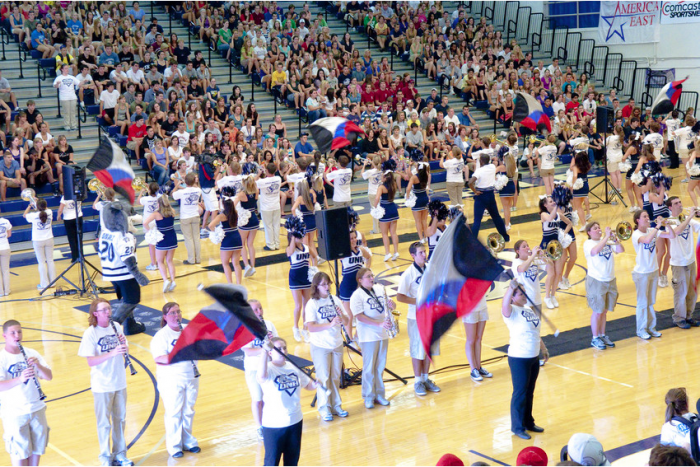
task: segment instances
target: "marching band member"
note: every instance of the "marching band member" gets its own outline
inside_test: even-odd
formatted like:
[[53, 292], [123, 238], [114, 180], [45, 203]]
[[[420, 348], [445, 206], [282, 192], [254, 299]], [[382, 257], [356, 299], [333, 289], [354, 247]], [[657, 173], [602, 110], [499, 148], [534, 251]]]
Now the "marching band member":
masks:
[[[624, 132], [622, 126], [616, 125], [613, 130], [613, 134], [607, 137], [606, 142], [607, 169], [610, 175], [611, 182], [616, 190], [619, 191], [622, 189], [622, 176], [619, 167], [619, 163], [622, 161], [623, 153], [622, 149], [624, 140]], [[618, 201], [613, 201], [610, 205], [616, 205]]]
[[341, 325], [348, 329], [351, 325], [351, 320], [343, 313], [340, 299], [330, 294], [331, 280], [325, 272], [317, 272], [314, 277], [311, 284], [311, 297], [305, 307], [305, 323], [310, 333], [310, 340], [311, 354], [318, 381], [331, 391], [329, 395], [324, 388], [319, 387], [317, 391], [317, 404], [319, 413], [324, 421], [333, 421], [333, 413], [343, 418], [348, 416], [348, 412], [341, 407], [342, 402], [339, 391], [340, 380], [343, 367], [343, 338], [341, 332]]
[[[350, 240], [351, 252], [350, 256], [340, 259], [342, 279], [339, 286], [338, 295], [343, 305], [344, 310], [349, 317], [351, 322], [353, 317], [350, 305], [350, 300], [353, 293], [358, 289], [357, 272], [363, 267], [367, 268], [371, 267], [371, 253], [365, 248], [360, 247], [358, 243], [358, 236], [359, 232], [355, 230], [350, 230]], [[351, 341], [353, 337], [352, 326], [346, 326]]]
[[586, 295], [588, 304], [592, 311], [591, 326], [593, 336], [591, 346], [602, 351], [609, 347], [615, 347], [615, 345], [605, 333], [607, 312], [614, 311], [618, 296], [614, 267], [614, 254], [624, 253], [624, 247], [617, 236], [613, 236], [612, 228], [607, 227], [604, 234], [598, 222], [590, 222], [585, 229], [589, 239], [585, 241], [583, 246], [588, 268], [588, 273], [586, 279]]
[[480, 166], [474, 172], [469, 182], [469, 186], [475, 194], [474, 201], [474, 221], [472, 226], [472, 230], [475, 236], [478, 236], [480, 226], [484, 211], [488, 211], [498, 232], [502, 235], [506, 243], [510, 241], [504, 222], [500, 215], [495, 199], [494, 188], [496, 168], [491, 162], [491, 155], [484, 150], [479, 157]]
[[659, 230], [661, 218], [657, 217], [657, 226], [653, 228], [647, 211], [641, 210], [634, 213], [633, 218], [636, 228], [631, 237], [633, 246], [636, 252], [636, 259], [635, 266], [632, 272], [632, 278], [635, 284], [637, 293], [636, 312], [636, 333], [638, 337], [647, 340], [653, 337], [661, 337], [661, 333], [656, 330], [656, 313], [653, 308], [655, 303], [658, 279], [658, 258], [654, 250], [656, 246], [658, 238], [672, 239], [676, 236], [675, 231], [670, 226], [664, 231]]
[[385, 398], [385, 389], [382, 375], [385, 368], [388, 349], [388, 332], [392, 325], [388, 315], [395, 307], [393, 300], [387, 298], [384, 287], [374, 283], [374, 276], [370, 268], [361, 268], [357, 274], [357, 280], [360, 286], [353, 294], [350, 301], [350, 306], [353, 316], [357, 318], [357, 336], [363, 352], [363, 362], [362, 395], [366, 409], [373, 409], [376, 402], [383, 406], [387, 406], [391, 403]]
[[418, 166], [417, 173], [411, 175], [406, 188], [406, 198], [407, 200], [412, 192], [416, 198], [415, 204], [411, 209], [414, 219], [417, 233], [422, 244], [427, 240], [427, 223], [428, 213], [427, 206], [429, 202], [429, 198], [427, 190], [431, 180], [429, 165], [427, 162], [418, 162]]
[[527, 305], [527, 299], [517, 280], [512, 280], [504, 295], [501, 312], [510, 334], [508, 353], [508, 362], [511, 372], [513, 389], [510, 406], [511, 424], [511, 430], [513, 434], [523, 439], [529, 440], [532, 436], [525, 431], [540, 433], [545, 430], [536, 425], [532, 413], [535, 386], [539, 373], [539, 356], [541, 352], [546, 363], [549, 358], [549, 352], [540, 336], [541, 326], [541, 317]]
[[82, 250], [83, 238], [83, 221], [82, 202], [77, 200], [67, 200], [62, 195], [57, 215], [57, 222], [63, 217], [63, 223], [66, 229], [66, 236], [69, 242], [69, 246], [71, 251], [71, 262], [78, 260]]
[[170, 204], [167, 196], [160, 196], [157, 201], [158, 209], [147, 216], [143, 221], [144, 225], [148, 225], [155, 220], [156, 228], [164, 237], [155, 245], [156, 251], [156, 259], [159, 271], [163, 280], [163, 293], [171, 292], [176, 288], [175, 277], [175, 268], [173, 260], [177, 244], [177, 237], [174, 228], [174, 211]]
[[[91, 303], [88, 313], [89, 326], [83, 334], [78, 352], [78, 356], [85, 357], [90, 368], [91, 384], [97, 421], [97, 431], [100, 450], [99, 458], [102, 465], [111, 466], [115, 462], [121, 466], [130, 466], [134, 463], [126, 457], [127, 447], [124, 435], [126, 412], [126, 374], [123, 356], [128, 353], [128, 344], [120, 324], [116, 322], [111, 327], [112, 307], [106, 299], [98, 298]], [[112, 436], [112, 441], [110, 450], [110, 431]]]
[[180, 200], [180, 222], [188, 257], [183, 263], [187, 265], [199, 264], [201, 260], [200, 225], [200, 200], [202, 197], [202, 189], [196, 185], [197, 175], [193, 171], [185, 176], [185, 183], [186, 187], [182, 187], [180, 183], [176, 180], [174, 189], [172, 195], [175, 200]]
[[[672, 275], [672, 284], [674, 292], [674, 308], [673, 321], [675, 325], [682, 329], [688, 329], [692, 326], [700, 326], [700, 321], [697, 320], [698, 314], [695, 310], [696, 299], [697, 295], [695, 285], [697, 267], [695, 255], [695, 247], [694, 234], [700, 232], [700, 223], [694, 219], [697, 210], [695, 207], [691, 207], [686, 219], [677, 226], [670, 226], [675, 230], [676, 238], [669, 238]], [[683, 208], [680, 198], [672, 195], [667, 201], [671, 214], [671, 218], [678, 221]]]
[[[255, 423], [257, 427], [256, 432], [258, 436], [259, 440], [263, 440], [262, 417], [264, 404], [262, 389], [257, 379], [257, 371], [259, 367], [259, 363], [258, 359], [262, 356], [266, 357], [263, 347], [263, 341], [257, 338], [247, 344], [242, 349], [244, 352], [244, 366], [246, 381], [252, 400], [251, 407]], [[268, 340], [278, 336], [276, 328], [272, 322], [263, 318], [263, 308], [260, 302], [255, 299], [250, 299], [248, 302], [257, 318], [264, 323], [268, 332]]]
[[222, 266], [228, 283], [232, 283], [231, 264], [233, 265], [237, 284], [242, 284], [242, 271], [240, 265], [240, 261], [241, 251], [243, 247], [242, 243], [242, 239], [237, 227], [238, 217], [235, 205], [236, 201], [240, 199], [238, 195], [246, 196], [244, 192], [239, 192], [235, 199], [226, 198], [223, 202], [223, 207], [222, 212], [214, 216], [208, 227], [210, 231], [213, 231], [217, 225], [221, 224], [225, 235], [220, 244], [220, 257], [222, 262]]
[[288, 245], [286, 249], [286, 253], [290, 261], [289, 282], [289, 287], [292, 293], [295, 305], [294, 312], [293, 333], [294, 339], [298, 342], [304, 341], [309, 342], [309, 335], [306, 326], [300, 332], [298, 325], [302, 313], [309, 299], [311, 283], [308, 277], [309, 263], [309, 247], [303, 243], [305, 228], [303, 222], [295, 216], [290, 216], [287, 220], [285, 226], [287, 230]]
[[534, 152], [541, 157], [540, 170], [540, 175], [545, 186], [546, 195], [551, 195], [554, 185], [555, 164], [558, 159], [557, 148], [555, 144], [557, 139], [555, 135], [552, 134], [547, 137], [547, 145], [544, 141], [536, 148]]
[[[20, 349], [23, 333], [20, 323], [15, 320], [8, 320], [3, 325], [4, 348], [0, 353], [0, 414], [3, 423], [5, 444], [14, 466], [39, 466], [40, 457], [44, 454], [48, 444], [49, 428], [46, 417], [46, 404], [40, 398], [38, 378], [50, 381], [53, 377], [52, 370], [45, 360], [36, 350], [24, 347], [24, 352]], [[30, 380], [36, 378], [34, 385]]]
[[[158, 194], [159, 186], [156, 182], [151, 182], [146, 189], [141, 191], [137, 199], [138, 203], [143, 206], [143, 216], [144, 218], [158, 210], [158, 198], [161, 196]], [[149, 245], [150, 264], [145, 269], [149, 271], [153, 271], [158, 269], [156, 258], [156, 249], [155, 245]], [[143, 223], [144, 231], [154, 227], [148, 226], [145, 222]], [[144, 195], [145, 191], [149, 194]]]
[[39, 198], [36, 202], [36, 212], [28, 212], [34, 208], [31, 203], [26, 208], [23, 215], [27, 222], [32, 223], [32, 241], [38, 264], [40, 282], [37, 287], [38, 290], [43, 290], [55, 279], [56, 275], [53, 256], [54, 242], [54, 237], [52, 227], [52, 220], [53, 212], [47, 208], [47, 203], [45, 199]]
[[6, 296], [10, 294], [10, 262], [11, 250], [8, 239], [12, 236], [12, 224], [6, 219], [0, 216], [0, 296]]
[[[414, 390], [417, 396], [425, 396], [428, 391], [437, 393], [441, 390], [429, 377], [430, 360], [427, 356], [421, 340], [416, 319], [416, 301], [421, 280], [425, 270], [427, 257], [424, 245], [419, 242], [413, 242], [409, 248], [409, 252], [414, 261], [412, 265], [400, 275], [400, 279], [397, 298], [398, 302], [408, 304], [407, 323], [407, 330], [409, 337], [409, 347], [415, 379]], [[432, 355], [439, 355], [440, 351], [438, 342], [431, 350]]]
[[468, 176], [469, 168], [464, 163], [462, 157], [462, 153], [458, 147], [454, 146], [451, 151], [442, 152], [439, 165], [446, 170], [446, 188], [450, 201], [450, 205], [455, 206], [462, 206], [462, 201], [463, 191], [465, 183], [465, 175]]
[[183, 458], [183, 450], [198, 454], [201, 450], [192, 432], [194, 410], [199, 388], [199, 380], [195, 375], [194, 371], [196, 363], [192, 361], [186, 361], [170, 364], [168, 362], [169, 355], [181, 333], [183, 328], [181, 321], [182, 316], [180, 306], [174, 302], [168, 302], [162, 307], [161, 329], [157, 331], [151, 341], [150, 348], [152, 354], [157, 365], [157, 388], [163, 400], [165, 429], [166, 433], [166, 449], [173, 458]]
[[[259, 360], [259, 365], [256, 377], [262, 389], [264, 402], [262, 420], [265, 451], [264, 466], [278, 466], [281, 459], [284, 455], [283, 465], [297, 466], [300, 454], [303, 422], [303, 415], [300, 402], [300, 393], [297, 388], [304, 388], [308, 390], [318, 389], [317, 383], [309, 378], [305, 373], [287, 362], [281, 353], [287, 354], [287, 343], [283, 338], [275, 337], [263, 344], [264, 353]], [[273, 350], [273, 346], [278, 350]]]

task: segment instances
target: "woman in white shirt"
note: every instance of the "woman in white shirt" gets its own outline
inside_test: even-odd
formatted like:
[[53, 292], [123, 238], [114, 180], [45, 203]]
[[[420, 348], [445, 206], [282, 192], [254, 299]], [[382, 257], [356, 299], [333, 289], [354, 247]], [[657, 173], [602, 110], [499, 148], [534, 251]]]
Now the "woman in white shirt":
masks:
[[393, 300], [387, 298], [384, 287], [374, 283], [374, 276], [370, 268], [363, 268], [358, 271], [357, 276], [359, 287], [352, 295], [350, 299], [350, 308], [353, 316], [357, 318], [357, 339], [362, 348], [363, 358], [362, 396], [366, 408], [373, 409], [375, 402], [387, 407], [390, 403], [385, 397], [385, 389], [382, 375], [385, 368], [388, 349], [388, 336], [387, 331], [391, 328], [391, 324], [387, 317], [396, 306]]
[[698, 416], [688, 410], [688, 397], [685, 388], [672, 388], [667, 393], [665, 397], [666, 409], [665, 418], [665, 422], [661, 430], [660, 444], [664, 445], [680, 447], [685, 449], [692, 454], [691, 439], [689, 427], [698, 420]]
[[602, 351], [607, 347], [614, 347], [615, 345], [605, 333], [607, 312], [614, 310], [618, 296], [614, 267], [614, 254], [624, 253], [624, 246], [620, 243], [620, 239], [613, 235], [612, 230], [609, 226], [603, 232], [598, 222], [591, 222], [584, 227], [589, 239], [585, 241], [583, 246], [588, 270], [586, 281], [586, 290], [587, 302], [593, 313], [591, 320], [592, 337], [591, 346]]
[[199, 372], [195, 373], [196, 365], [195, 361], [186, 361], [170, 364], [168, 360], [173, 348], [183, 329], [181, 323], [182, 315], [179, 304], [175, 302], [167, 302], [162, 309], [161, 329], [154, 336], [150, 345], [151, 352], [157, 365], [157, 380], [158, 390], [163, 400], [166, 437], [166, 449], [173, 458], [183, 457], [183, 451], [197, 453], [201, 451], [197, 440], [192, 433], [194, 406], [198, 395], [199, 383]]
[[330, 294], [331, 279], [325, 272], [317, 272], [314, 277], [311, 284], [311, 297], [305, 307], [305, 322], [310, 333], [311, 354], [318, 381], [328, 389], [330, 393], [321, 387], [317, 392], [317, 404], [320, 415], [324, 421], [333, 421], [333, 412], [341, 417], [348, 417], [348, 412], [342, 409], [339, 388], [343, 362], [343, 337], [341, 331], [341, 325], [347, 329], [351, 324], [350, 320], [343, 310], [342, 304], [339, 298]]
[[653, 308], [655, 304], [659, 272], [658, 257], [655, 251], [657, 238], [676, 238], [675, 230], [671, 228], [661, 231], [658, 227], [661, 219], [657, 219], [657, 228], [651, 227], [651, 221], [646, 210], [635, 211], [633, 218], [636, 228], [631, 237], [632, 243], [636, 253], [635, 267], [632, 271], [632, 278], [635, 284], [637, 292], [636, 315], [637, 336], [648, 341], [651, 337], [661, 337], [661, 333], [656, 330], [656, 314]]
[[[379, 155], [366, 159], [362, 169], [362, 178], [368, 181], [368, 196], [370, 204], [373, 209], [377, 204], [376, 195], [377, 191], [382, 182], [383, 175], [381, 169], [382, 159]], [[376, 234], [380, 232], [378, 219], [372, 216], [372, 229], [369, 234]], [[367, 170], [368, 164], [372, 168]]]
[[535, 386], [538, 377], [540, 364], [538, 358], [541, 351], [545, 363], [549, 358], [549, 352], [540, 337], [541, 325], [541, 315], [533, 311], [527, 304], [527, 298], [517, 280], [512, 280], [503, 298], [501, 312], [510, 334], [508, 353], [508, 362], [511, 372], [513, 390], [510, 409], [511, 415], [511, 430], [513, 434], [523, 439], [531, 439], [531, 435], [527, 431], [542, 433], [544, 429], [536, 425], [532, 413]]
[[8, 239], [11, 237], [12, 231], [12, 224], [7, 219], [0, 217], [0, 296], [6, 296], [10, 294], [10, 261], [11, 251]]
[[543, 142], [534, 150], [534, 154], [540, 157], [540, 175], [543, 181], [547, 195], [551, 195], [553, 191], [554, 185], [555, 164], [558, 159], [558, 154], [556, 144], [557, 139], [555, 135], [549, 135], [547, 138], [547, 143]]
[[26, 209], [23, 215], [27, 222], [32, 223], [32, 239], [33, 245], [37, 259], [40, 279], [37, 289], [41, 290], [47, 287], [49, 283], [53, 282], [56, 276], [53, 257], [54, 241], [52, 227], [52, 218], [53, 214], [51, 210], [47, 208], [47, 201], [40, 197], [37, 201], [36, 212], [28, 212], [35, 208], [30, 204]]
[[[624, 131], [620, 125], [616, 125], [613, 131], [613, 134], [607, 137], [606, 142], [607, 154], [607, 166], [613, 186], [619, 191], [622, 189], [622, 178], [619, 164], [622, 160], [623, 152]], [[614, 200], [612, 204], [618, 204]]]
[[462, 206], [462, 199], [465, 180], [465, 173], [468, 177], [468, 169], [465, 165], [462, 159], [462, 153], [458, 147], [454, 146], [451, 151], [443, 152], [440, 159], [439, 165], [446, 170], [446, 188], [450, 201], [450, 205], [455, 206]]
[[71, 261], [75, 261], [79, 259], [79, 253], [82, 248], [83, 226], [83, 217], [81, 201], [71, 200], [67, 200], [62, 195], [57, 215], [57, 221], [61, 221], [61, 216], [63, 216], [64, 223], [66, 230], [66, 234], [71, 252]]

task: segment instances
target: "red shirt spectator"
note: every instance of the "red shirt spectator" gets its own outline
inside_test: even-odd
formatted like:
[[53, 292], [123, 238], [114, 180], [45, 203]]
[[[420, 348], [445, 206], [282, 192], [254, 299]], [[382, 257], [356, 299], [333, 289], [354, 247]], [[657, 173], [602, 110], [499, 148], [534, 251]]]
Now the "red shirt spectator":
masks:
[[253, 12], [251, 16], [253, 21], [256, 25], [260, 26], [264, 20], [265, 15], [263, 14], [265, 13], [257, 12]]
[[391, 91], [385, 88], [384, 83], [383, 83], [381, 84], [380, 85], [380, 89], [376, 91], [373, 93], [374, 97], [374, 101], [380, 104], [387, 101], [391, 96]]
[[146, 131], [147, 127], [143, 123], [143, 118], [137, 118], [135, 125], [130, 125], [128, 132], [128, 137], [127, 141], [131, 141], [135, 138], [142, 138], [146, 135]]
[[367, 91], [362, 92], [361, 97], [361, 103], [365, 104], [370, 102], [374, 102], [376, 101], [375, 96], [375, 94], [372, 89], [371, 85], [367, 87]]
[[634, 107], [634, 100], [630, 99], [628, 104], [622, 108], [622, 117], [626, 119], [630, 117], [633, 111]]

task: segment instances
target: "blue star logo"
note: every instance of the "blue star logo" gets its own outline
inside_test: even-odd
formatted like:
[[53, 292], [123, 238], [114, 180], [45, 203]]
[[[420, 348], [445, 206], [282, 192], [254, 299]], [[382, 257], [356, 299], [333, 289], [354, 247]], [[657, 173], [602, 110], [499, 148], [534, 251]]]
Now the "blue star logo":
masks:
[[680, 235], [683, 239], [687, 240], [689, 238], [690, 230], [690, 226], [687, 226], [684, 230]]
[[612, 250], [609, 245], [606, 245], [603, 249], [599, 254], [599, 256], [601, 256], [605, 258], [606, 260], [610, 260], [610, 259], [612, 255]]
[[655, 246], [656, 240], [655, 237], [652, 241], [646, 244], [643, 244], [644, 249], [650, 251], [650, 253], [653, 253], [655, 250]]
[[625, 42], [624, 32], [623, 27], [628, 22], [622, 22], [616, 27], [616, 20], [623, 18], [623, 15], [616, 15], [610, 16], [602, 16], [601, 18], [607, 23], [609, 27], [606, 36], [606, 42], [610, 40], [614, 35], [618, 35], [623, 42]]

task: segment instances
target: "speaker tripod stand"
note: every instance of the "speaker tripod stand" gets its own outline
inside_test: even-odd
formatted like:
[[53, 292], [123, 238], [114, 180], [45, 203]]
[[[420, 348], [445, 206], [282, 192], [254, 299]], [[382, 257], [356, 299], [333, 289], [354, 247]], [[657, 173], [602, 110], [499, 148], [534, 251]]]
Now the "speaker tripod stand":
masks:
[[[589, 193], [599, 200], [601, 202], [605, 204], [610, 204], [617, 198], [622, 205], [627, 209], [627, 204], [625, 203], [620, 190], [615, 187], [609, 179], [609, 173], [607, 167], [607, 147], [606, 143], [607, 135], [606, 131], [603, 136], [603, 148], [604, 160], [603, 164], [604, 170], [604, 178], [594, 186], [590, 188]], [[600, 186], [604, 187], [603, 198], [602, 198], [592, 191]]]

